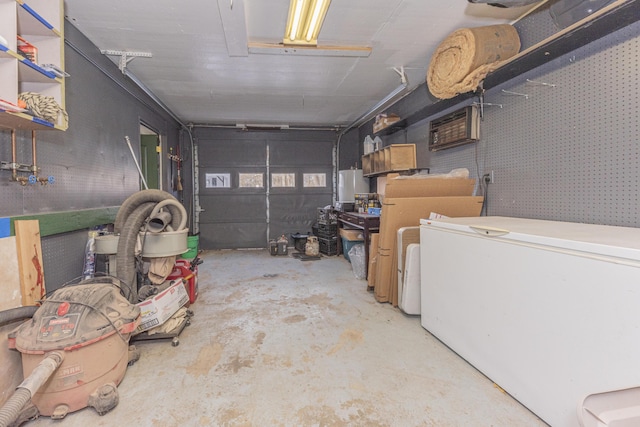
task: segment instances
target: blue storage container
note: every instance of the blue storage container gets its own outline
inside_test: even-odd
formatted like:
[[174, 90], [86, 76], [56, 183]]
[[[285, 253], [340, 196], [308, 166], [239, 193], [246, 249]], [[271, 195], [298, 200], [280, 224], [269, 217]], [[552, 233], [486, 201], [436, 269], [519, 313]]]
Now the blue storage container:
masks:
[[364, 240], [347, 240], [346, 238], [342, 237], [342, 247], [344, 258], [350, 262], [351, 262], [349, 258], [348, 253], [351, 248], [357, 244], [364, 244]]

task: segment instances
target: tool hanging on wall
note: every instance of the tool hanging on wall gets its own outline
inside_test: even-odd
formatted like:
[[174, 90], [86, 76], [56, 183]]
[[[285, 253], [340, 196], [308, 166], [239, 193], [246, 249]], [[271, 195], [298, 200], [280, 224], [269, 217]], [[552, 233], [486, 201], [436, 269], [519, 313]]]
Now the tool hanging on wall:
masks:
[[[177, 191], [176, 190], [174, 183], [174, 170], [173, 163], [171, 162], [170, 165], [169, 171], [170, 175], [170, 182], [172, 186], [173, 191]], [[173, 161], [173, 147], [169, 147], [169, 153], [167, 154], [167, 158], [171, 161], [172, 161]]]
[[176, 191], [182, 191], [183, 189], [181, 179], [181, 155], [180, 144], [178, 141], [176, 149], [177, 159], [177, 168], [176, 187]]

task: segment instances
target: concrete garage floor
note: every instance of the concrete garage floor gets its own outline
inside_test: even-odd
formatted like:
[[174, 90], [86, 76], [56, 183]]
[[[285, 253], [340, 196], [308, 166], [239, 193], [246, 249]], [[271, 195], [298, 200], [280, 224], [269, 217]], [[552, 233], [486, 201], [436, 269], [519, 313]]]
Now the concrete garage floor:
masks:
[[199, 276], [200, 296], [192, 308], [195, 314], [191, 325], [182, 332], [179, 347], [172, 347], [169, 341], [136, 342], [142, 353], [141, 360], [128, 369], [120, 388], [120, 404], [102, 418], [89, 408], [70, 414], [61, 423], [42, 417], [26, 425], [103, 426], [509, 426], [543, 426], [543, 422], [422, 328], [418, 317], [408, 317], [390, 305], [377, 303], [366, 289], [366, 282], [355, 278], [347, 261], [341, 257], [325, 257], [321, 260], [304, 262], [290, 257], [272, 257], [265, 251], [212, 251], [204, 254]]

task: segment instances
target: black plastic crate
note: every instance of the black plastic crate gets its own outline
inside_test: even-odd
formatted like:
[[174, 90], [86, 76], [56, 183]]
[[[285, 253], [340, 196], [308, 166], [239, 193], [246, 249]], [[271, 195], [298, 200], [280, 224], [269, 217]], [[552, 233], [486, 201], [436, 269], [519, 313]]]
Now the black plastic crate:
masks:
[[296, 251], [303, 252], [304, 254], [307, 240], [309, 236], [309, 234], [305, 234], [298, 233], [294, 234], [291, 234], [290, 236], [294, 243], [294, 247]]
[[319, 249], [320, 253], [331, 256], [337, 255], [337, 237], [331, 238], [326, 238], [318, 237], [319, 245]]
[[316, 232], [318, 237], [326, 238], [330, 238], [337, 237], [338, 229], [337, 224], [319, 224], [318, 223]]
[[317, 220], [318, 224], [325, 224], [323, 225], [332, 224], [337, 224], [337, 212], [332, 209], [328, 208], [317, 208]]

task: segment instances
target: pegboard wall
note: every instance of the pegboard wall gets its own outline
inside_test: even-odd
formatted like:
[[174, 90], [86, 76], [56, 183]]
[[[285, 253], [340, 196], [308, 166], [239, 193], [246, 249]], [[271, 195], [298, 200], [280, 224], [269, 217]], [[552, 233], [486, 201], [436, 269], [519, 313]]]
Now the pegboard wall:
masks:
[[[452, 149], [429, 153], [428, 165], [432, 172], [447, 172], [454, 168], [467, 167], [475, 179], [493, 170], [495, 182], [488, 187], [487, 214], [496, 215], [639, 227], [638, 204], [640, 197], [640, 131], [636, 114], [640, 109], [640, 84], [636, 76], [640, 65], [640, 23], [636, 23], [537, 68], [487, 92], [485, 102], [502, 106], [485, 106], [480, 142]], [[406, 132], [406, 140], [425, 146], [424, 136], [427, 124], [421, 123]], [[503, 90], [520, 93], [516, 96]]]
[[83, 254], [87, 241], [88, 234], [87, 231], [79, 231], [68, 233], [52, 236], [42, 239], [43, 269], [45, 273], [45, 285], [48, 293], [59, 288], [66, 283], [79, 278], [82, 276], [84, 264], [84, 256], [78, 256]]
[[[123, 77], [117, 66], [104, 56], [73, 26], [65, 25], [65, 69], [72, 76], [66, 80], [66, 109], [69, 114], [69, 128], [66, 132], [45, 130], [36, 132], [37, 162], [41, 177], [53, 176], [55, 183], [46, 185], [24, 185], [11, 181], [11, 171], [0, 170], [0, 217], [7, 217], [55, 212], [66, 212], [118, 206], [129, 196], [140, 189], [140, 182], [136, 167], [124, 137], [129, 135], [135, 151], [139, 153], [140, 122], [144, 121], [160, 133], [164, 139], [164, 149], [175, 147], [178, 139], [178, 125], [146, 97], [142, 91]], [[43, 264], [47, 289], [51, 290], [81, 275], [87, 235], [85, 231], [42, 237], [43, 253]], [[30, 130], [16, 130], [16, 163], [33, 165]], [[8, 163], [12, 162], [11, 131], [0, 129], [0, 160]], [[28, 172], [18, 174], [27, 177]]]
[[[485, 170], [494, 170], [496, 183], [490, 188], [489, 214], [510, 215], [625, 226], [640, 226], [638, 212], [640, 162], [637, 112], [640, 108], [640, 86], [636, 77], [640, 64], [640, 24], [636, 23], [592, 44], [586, 46], [516, 79], [511, 85], [493, 89], [486, 98], [488, 102], [505, 104], [502, 110], [490, 110], [483, 123], [483, 142], [486, 152]], [[504, 94], [501, 89], [527, 94], [529, 98]], [[533, 81], [554, 84], [549, 86], [526, 82], [527, 78]]]

